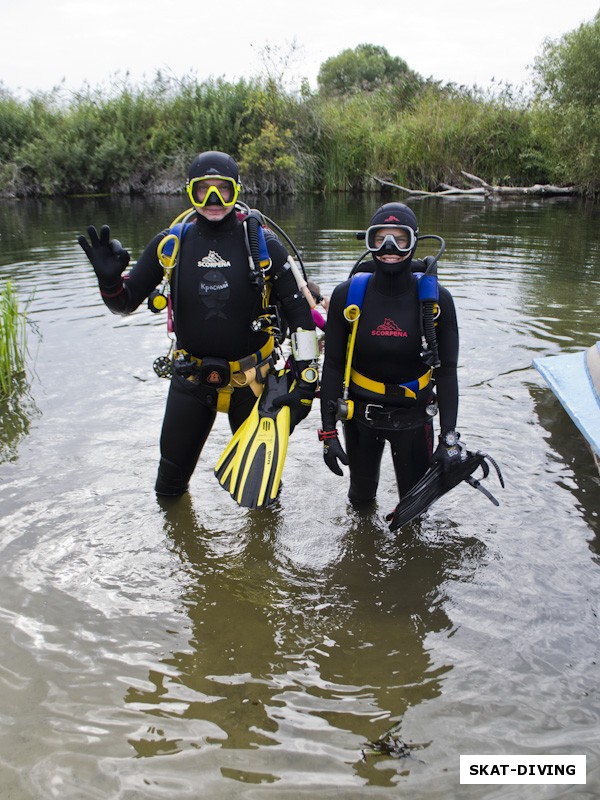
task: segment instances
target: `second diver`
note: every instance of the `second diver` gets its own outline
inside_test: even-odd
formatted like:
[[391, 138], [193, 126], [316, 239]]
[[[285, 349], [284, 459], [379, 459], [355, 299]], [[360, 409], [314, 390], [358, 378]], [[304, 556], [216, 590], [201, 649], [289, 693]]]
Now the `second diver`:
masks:
[[[387, 518], [393, 531], [408, 522], [464, 479], [497, 502], [471, 475], [480, 466], [486, 477], [489, 472], [484, 455], [463, 449], [456, 427], [459, 398], [457, 372], [459, 337], [455, 308], [451, 293], [437, 282], [437, 261], [445, 246], [440, 236], [419, 236], [417, 218], [410, 207], [394, 201], [378, 208], [365, 235], [367, 251], [354, 267], [350, 279], [336, 287], [332, 295], [326, 325], [325, 354], [320, 395], [323, 429], [318, 432], [324, 446], [324, 459], [330, 471], [342, 476], [340, 463], [349, 465], [350, 477], [349, 498], [354, 507], [366, 506], [374, 501], [379, 483], [382, 458], [386, 441], [390, 444], [400, 503]], [[418, 239], [436, 238], [442, 246], [437, 256], [426, 256], [422, 261], [415, 258]], [[339, 442], [336, 422], [343, 422], [346, 451]], [[433, 418], [439, 412], [439, 435], [435, 450]], [[361, 265], [362, 258], [370, 253], [372, 260]]]

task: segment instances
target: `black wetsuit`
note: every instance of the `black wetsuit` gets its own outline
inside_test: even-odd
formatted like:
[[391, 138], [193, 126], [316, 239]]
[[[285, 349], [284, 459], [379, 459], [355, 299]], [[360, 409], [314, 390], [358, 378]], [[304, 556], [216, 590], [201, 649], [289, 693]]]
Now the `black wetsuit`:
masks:
[[[430, 464], [433, 446], [433, 423], [426, 411], [435, 398], [432, 382], [417, 393], [416, 399], [406, 398], [402, 389], [395, 394], [378, 394], [351, 383], [349, 396], [355, 403], [354, 417], [343, 425], [351, 479], [349, 497], [355, 505], [372, 501], [376, 495], [385, 440], [390, 442], [398, 490], [401, 497], [421, 478]], [[361, 265], [360, 270], [375, 273], [368, 284], [361, 311], [354, 351], [353, 368], [369, 379], [386, 384], [402, 384], [422, 376], [429, 369], [422, 359], [421, 314], [417, 294], [417, 280], [409, 265], [397, 264], [391, 267], [375, 260]], [[320, 392], [323, 429], [330, 431], [335, 428], [335, 401], [341, 397], [347, 344], [350, 327], [343, 316], [350, 280], [337, 286], [331, 298], [325, 333], [325, 358]], [[441, 366], [435, 370], [434, 378], [442, 433], [455, 428], [458, 409], [457, 361], [458, 357], [458, 333], [455, 309], [450, 292], [439, 286], [440, 314], [435, 326]]]
[[[268, 332], [251, 330], [251, 323], [261, 313], [261, 292], [252, 281], [243, 226], [233, 211], [220, 222], [209, 222], [197, 214], [182, 238], [179, 260], [171, 280], [171, 291], [176, 339], [176, 347], [199, 359], [208, 357], [236, 361], [259, 351], [269, 340]], [[180, 495], [186, 488], [216, 416], [217, 393], [215, 389], [192, 381], [175, 372], [172, 376], [161, 435], [161, 457], [155, 491], [163, 494]], [[113, 313], [129, 314], [141, 304], [163, 279], [163, 270], [157, 258], [157, 247], [165, 234], [165, 230], [150, 242], [123, 282], [122, 288], [103, 294], [104, 302]], [[287, 265], [287, 250], [274, 235], [266, 232], [267, 245], [272, 262], [270, 273], [273, 296], [281, 301], [290, 328], [314, 329], [310, 308], [298, 290], [296, 282]], [[234, 432], [248, 416], [257, 398], [248, 386], [233, 391], [228, 415], [231, 428]]]

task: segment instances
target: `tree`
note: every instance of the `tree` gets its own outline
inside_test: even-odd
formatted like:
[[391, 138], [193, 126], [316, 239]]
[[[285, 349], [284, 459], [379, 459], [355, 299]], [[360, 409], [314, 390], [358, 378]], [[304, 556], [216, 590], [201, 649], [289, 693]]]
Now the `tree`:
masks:
[[409, 82], [420, 82], [419, 76], [411, 70], [403, 59], [390, 55], [386, 48], [370, 44], [361, 44], [353, 49], [347, 49], [327, 60], [321, 65], [317, 79], [320, 93], [325, 96], [342, 96], [361, 91], [371, 92], [385, 85]]
[[537, 134], [544, 146], [552, 180], [578, 184], [584, 193], [597, 195], [600, 191], [600, 11], [591, 22], [583, 24], [556, 41], [546, 40], [541, 54], [534, 63], [535, 81], [538, 101], [535, 106]]
[[589, 107], [600, 105], [600, 11], [593, 20], [566, 34], [560, 40], [546, 40], [543, 45], [543, 50], [534, 63], [534, 70], [536, 87], [539, 97], [549, 101], [554, 105], [563, 107], [573, 104]]

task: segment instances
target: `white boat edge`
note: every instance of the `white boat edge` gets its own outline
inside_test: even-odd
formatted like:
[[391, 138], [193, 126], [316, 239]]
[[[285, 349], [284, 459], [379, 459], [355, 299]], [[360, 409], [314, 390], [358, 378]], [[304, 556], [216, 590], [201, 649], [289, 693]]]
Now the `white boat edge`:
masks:
[[533, 360], [533, 365], [539, 372], [562, 405], [589, 445], [600, 473], [600, 341], [588, 348], [576, 353], [545, 357]]

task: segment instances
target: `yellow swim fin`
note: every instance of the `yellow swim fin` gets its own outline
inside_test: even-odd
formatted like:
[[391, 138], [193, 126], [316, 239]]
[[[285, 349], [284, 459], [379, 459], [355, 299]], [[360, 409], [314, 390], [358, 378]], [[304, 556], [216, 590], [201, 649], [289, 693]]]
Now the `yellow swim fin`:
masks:
[[248, 417], [236, 431], [218, 461], [214, 471], [219, 482], [231, 495], [238, 504], [250, 508], [258, 508], [270, 505], [278, 496], [290, 432], [290, 410], [288, 406], [273, 408], [273, 400], [290, 391], [290, 374], [287, 369], [276, 372], [271, 372], [266, 376], [264, 389]]

